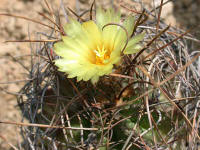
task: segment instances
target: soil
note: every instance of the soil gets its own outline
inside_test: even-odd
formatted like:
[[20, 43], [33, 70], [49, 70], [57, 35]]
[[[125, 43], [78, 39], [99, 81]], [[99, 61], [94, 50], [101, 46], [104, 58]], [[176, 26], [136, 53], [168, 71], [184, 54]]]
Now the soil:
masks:
[[[13, 42], [5, 43], [6, 40], [20, 40], [29, 39], [29, 37], [33, 38], [37, 35], [36, 32], [39, 31], [44, 31], [48, 29], [37, 24], [21, 19], [0, 15], [0, 66], [1, 70], [0, 75], [0, 107], [1, 105], [0, 114], [0, 121], [6, 121], [21, 122], [21, 113], [18, 106], [17, 107], [16, 95], [19, 90], [23, 86], [24, 82], [19, 82], [15, 83], [14, 81], [24, 80], [28, 79], [28, 71], [20, 64], [22, 64], [26, 67], [30, 66], [29, 62], [30, 48], [30, 43], [19, 43]], [[176, 1], [168, 3], [167, 5], [163, 7], [162, 16], [167, 23], [176, 26], [180, 26], [183, 28], [187, 28], [196, 25], [200, 19], [200, 9], [198, 9], [200, 2], [199, 0], [183, 0], [181, 1]], [[0, 13], [9, 13], [17, 15], [25, 16], [31, 18], [36, 18], [48, 24], [37, 12], [41, 12], [47, 14], [47, 8], [44, 1], [38, 0], [1, 0], [0, 5]], [[20, 128], [16, 126], [12, 125], [0, 124], [0, 150], [8, 150], [12, 147], [8, 144], [10, 143], [18, 147], [23, 142], [22, 138], [20, 134]], [[144, 0], [145, 6], [152, 9], [154, 5], [156, 6], [160, 5], [160, 0], [155, 0], [155, 3], [148, 0]], [[59, 9], [60, 0], [48, 0], [52, 6], [55, 11]], [[66, 0], [62, 0], [65, 2], [64, 5], [76, 10], [78, 6], [74, 0], [67, 3]], [[87, 0], [81, 0], [77, 3], [81, 4], [81, 10], [86, 6], [88, 7], [91, 1]], [[122, 2], [128, 3], [132, 0], [127, 0]]]

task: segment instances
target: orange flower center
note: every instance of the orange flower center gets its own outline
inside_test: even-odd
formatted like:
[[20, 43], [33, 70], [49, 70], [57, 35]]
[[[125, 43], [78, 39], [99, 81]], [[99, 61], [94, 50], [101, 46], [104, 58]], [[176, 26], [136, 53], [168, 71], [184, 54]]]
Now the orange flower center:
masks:
[[94, 51], [96, 58], [95, 64], [99, 65], [103, 65], [108, 63], [110, 57], [110, 53], [109, 50], [104, 47], [104, 45], [100, 48], [98, 45], [97, 47]]

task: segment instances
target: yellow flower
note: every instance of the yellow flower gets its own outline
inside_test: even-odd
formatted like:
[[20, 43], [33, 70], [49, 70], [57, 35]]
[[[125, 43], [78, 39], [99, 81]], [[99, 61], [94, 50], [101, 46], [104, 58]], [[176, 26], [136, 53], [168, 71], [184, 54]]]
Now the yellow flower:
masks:
[[[112, 72], [113, 65], [117, 63], [121, 60], [121, 56], [122, 50], [126, 43], [127, 39], [127, 35], [125, 31], [120, 26], [114, 25], [109, 25], [104, 28], [105, 25], [109, 23], [115, 23], [120, 24], [121, 16], [119, 12], [116, 12], [112, 9], [105, 11], [98, 7], [96, 14], [96, 21], [91, 20], [81, 23], [73, 19], [70, 19], [70, 22], [63, 27], [67, 36], [62, 36], [62, 42], [59, 42], [54, 45], [54, 49], [56, 54], [62, 58], [55, 60], [55, 64], [61, 72], [65, 72], [68, 76], [68, 78], [72, 78], [77, 77], [78, 81], [82, 80], [87, 81], [91, 79], [92, 83], [96, 83], [100, 76], [107, 75]], [[144, 38], [144, 34], [141, 34], [129, 39], [128, 43], [124, 51], [123, 50], [124, 54], [132, 54], [138, 52], [142, 47], [137, 43]], [[124, 21], [122, 25], [126, 30], [129, 37], [133, 31], [134, 23], [134, 17], [130, 16]]]

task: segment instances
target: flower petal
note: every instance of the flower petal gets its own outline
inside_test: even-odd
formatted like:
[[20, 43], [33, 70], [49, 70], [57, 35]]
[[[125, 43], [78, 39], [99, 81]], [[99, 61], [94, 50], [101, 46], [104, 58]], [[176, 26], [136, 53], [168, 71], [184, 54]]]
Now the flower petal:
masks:
[[82, 32], [81, 24], [76, 20], [71, 18], [69, 18], [69, 23], [68, 23], [64, 26], [64, 30], [68, 37], [69, 36], [74, 37], [80, 34], [80, 32]]
[[121, 16], [120, 12], [115, 12], [114, 9], [109, 9], [106, 11], [105, 11], [101, 8], [97, 8], [96, 17], [96, 22], [100, 30], [103, 30], [103, 40], [104, 45], [106, 48], [107, 49], [113, 49], [114, 45], [114, 41], [117, 33], [118, 31], [118, 26], [114, 25], [111, 25], [107, 26], [103, 29], [104, 25], [111, 23], [120, 23], [120, 16]]
[[133, 47], [129, 47], [131, 48], [125, 50], [124, 53], [125, 54], [132, 54], [136, 53], [143, 48], [142, 47], [142, 46], [138, 44], [134, 45]]
[[73, 66], [77, 64], [78, 63], [77, 60], [73, 60], [61, 59], [57, 59], [56, 61], [55, 59], [55, 64], [59, 69], [59, 71], [63, 72], [67, 72], [71, 70], [70, 66]]
[[99, 76], [94, 76], [91, 78], [91, 82], [94, 84], [99, 80]]
[[114, 9], [109, 9], [106, 11], [105, 12], [102, 8], [98, 7], [100, 8], [97, 8], [96, 17], [96, 22], [100, 29], [101, 31], [103, 27], [103, 26], [109, 23], [119, 23], [120, 21], [120, 16], [121, 16], [120, 12], [115, 12]]
[[101, 42], [102, 37], [101, 32], [100, 32], [98, 27], [97, 26], [94, 22], [95, 21], [87, 21], [88, 22], [84, 22], [82, 25], [82, 26], [85, 30], [89, 39], [91, 40], [94, 45], [97, 45], [101, 44], [102, 40]]
[[126, 29], [128, 33], [129, 37], [130, 37], [133, 31], [134, 26], [135, 22], [135, 17], [134, 16], [130, 16], [127, 18], [126, 19], [123, 24], [123, 25]]
[[69, 37], [76, 41], [80, 44], [82, 43], [83, 44], [87, 45], [87, 47], [91, 49], [94, 48], [94, 44], [92, 40], [91, 42], [91, 36], [88, 36], [87, 32], [83, 26], [84, 25], [82, 25], [77, 21], [73, 19], [70, 18], [70, 23], [68, 23], [68, 24], [64, 26], [64, 30], [67, 35], [67, 37]]
[[141, 49], [141, 45], [140, 47], [137, 43], [144, 39], [145, 33], [140, 33], [142, 34], [139, 34], [135, 36], [130, 40], [129, 41], [127, 46], [125, 50], [124, 49], [124, 54], [132, 54], [138, 52], [139, 49]]
[[[118, 32], [115, 38], [115, 40], [114, 49], [119, 48], [122, 50], [125, 45], [126, 41], [131, 35], [133, 31], [135, 19], [133, 16], [130, 16], [124, 21], [123, 26], [126, 30], [126, 31], [120, 27], [118, 30]], [[128, 33], [128, 38], [126, 33], [126, 32]]]

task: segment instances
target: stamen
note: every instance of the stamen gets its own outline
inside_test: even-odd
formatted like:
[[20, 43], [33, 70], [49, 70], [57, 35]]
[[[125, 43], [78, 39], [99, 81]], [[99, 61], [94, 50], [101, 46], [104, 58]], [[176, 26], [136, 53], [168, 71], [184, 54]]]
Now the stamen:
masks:
[[96, 50], [93, 51], [96, 53], [96, 56], [101, 57], [98, 51]]
[[97, 46], [97, 49], [94, 50], [94, 52], [96, 55], [96, 64], [102, 65], [106, 63], [104, 62], [108, 62], [105, 60], [109, 59], [109, 57], [107, 53], [107, 49], [105, 49], [104, 44], [100, 49], [100, 46]]

